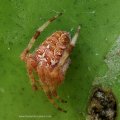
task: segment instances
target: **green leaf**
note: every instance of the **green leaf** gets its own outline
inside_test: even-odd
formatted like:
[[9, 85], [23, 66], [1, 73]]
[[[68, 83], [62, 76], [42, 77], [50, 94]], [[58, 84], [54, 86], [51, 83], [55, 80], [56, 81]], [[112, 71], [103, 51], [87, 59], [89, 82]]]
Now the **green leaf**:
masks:
[[[120, 63], [119, 55], [115, 55], [116, 48], [119, 52], [119, 47], [118, 43], [120, 34], [120, 14], [119, 16], [120, 8], [120, 1], [118, 0], [54, 0], [0, 0], [0, 119], [8, 120], [29, 119], [35, 119], [68, 120], [85, 120], [87, 115], [87, 108], [89, 100], [90, 92], [94, 85], [100, 85], [111, 88], [117, 100], [118, 106], [119, 110], [120, 94], [120, 67], [118, 67]], [[69, 102], [66, 104], [57, 103], [63, 108], [68, 111], [66, 114], [58, 111], [50, 103], [45, 95], [42, 91], [32, 91], [25, 65], [20, 59], [20, 55], [23, 50], [27, 45], [29, 41], [38, 27], [51, 17], [55, 15], [58, 12], [64, 12], [63, 16], [62, 16], [49, 26], [41, 35], [37, 40], [34, 46], [33, 50], [37, 47], [49, 36], [54, 32], [58, 30], [62, 30], [70, 32], [72, 37], [76, 29], [79, 24], [81, 25], [81, 29], [80, 36], [74, 49], [70, 57], [71, 57], [72, 62], [66, 75], [64, 83], [60, 86], [58, 92], [60, 96]], [[119, 111], [117, 119], [120, 120], [120, 113]], [[24, 116], [29, 117], [27, 118], [23, 118]], [[104, 76], [108, 76], [105, 79]], [[114, 57], [110, 56], [113, 55]]]

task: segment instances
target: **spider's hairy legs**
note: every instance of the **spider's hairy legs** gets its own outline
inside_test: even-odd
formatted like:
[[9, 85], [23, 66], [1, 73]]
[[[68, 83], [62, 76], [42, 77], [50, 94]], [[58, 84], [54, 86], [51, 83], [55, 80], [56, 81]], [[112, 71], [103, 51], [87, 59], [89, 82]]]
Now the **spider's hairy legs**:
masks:
[[41, 33], [42, 32], [43, 32], [45, 28], [48, 28], [46, 27], [60, 16], [63, 14], [61, 13], [60, 13], [55, 16], [51, 18], [41, 26], [38, 28], [36, 32], [31, 39], [28, 44], [28, 45], [24, 50], [21, 55], [21, 60], [26, 61], [27, 60], [27, 56], [35, 41]]
[[27, 69], [30, 80], [31, 86], [32, 84], [32, 89], [35, 90], [42, 89], [42, 88], [37, 80], [36, 81], [33, 73], [34, 70], [36, 73], [36, 65], [37, 67], [36, 60], [35, 62], [32, 58], [28, 58], [30, 59], [27, 59]]

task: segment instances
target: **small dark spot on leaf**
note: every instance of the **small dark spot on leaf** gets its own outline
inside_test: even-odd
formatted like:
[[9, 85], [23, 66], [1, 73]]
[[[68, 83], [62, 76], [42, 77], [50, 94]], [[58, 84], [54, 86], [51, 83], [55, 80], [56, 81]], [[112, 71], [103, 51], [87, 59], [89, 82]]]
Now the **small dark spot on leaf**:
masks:
[[78, 2], [78, 0], [74, 0], [73, 4], [76, 5]]
[[24, 87], [21, 88], [23, 92], [25, 89]]
[[76, 14], [76, 17], [79, 17], [79, 14]]
[[106, 4], [105, 2], [104, 6], [108, 6], [107, 2]]
[[13, 42], [9, 41], [8, 43], [10, 47], [13, 45]]

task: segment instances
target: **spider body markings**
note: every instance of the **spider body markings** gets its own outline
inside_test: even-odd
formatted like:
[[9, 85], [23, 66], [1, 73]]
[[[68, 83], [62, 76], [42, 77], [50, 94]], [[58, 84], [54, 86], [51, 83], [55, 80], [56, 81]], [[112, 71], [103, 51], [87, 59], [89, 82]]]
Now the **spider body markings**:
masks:
[[[22, 60], [26, 63], [27, 69], [31, 82], [32, 88], [36, 91], [39, 87], [43, 89], [43, 90], [51, 103], [59, 110], [63, 112], [67, 112], [64, 110], [55, 103], [54, 98], [55, 98], [62, 102], [63, 103], [67, 102], [66, 101], [59, 97], [57, 93], [57, 89], [63, 81], [64, 79], [65, 74], [68, 68], [70, 63], [70, 59], [69, 56], [72, 51], [73, 47], [74, 47], [78, 37], [80, 29], [80, 26], [78, 26], [78, 28], [73, 38], [71, 40], [69, 33], [64, 31], [58, 31], [54, 33], [43, 42], [33, 53], [29, 53], [29, 52], [33, 45], [35, 41], [44, 29], [53, 21], [63, 14], [61, 13], [53, 17], [46, 22], [40, 27], [38, 29], [34, 35], [31, 39], [27, 47], [21, 54], [21, 60]], [[33, 70], [34, 71], [38, 74], [39, 80], [40, 81], [36, 81], [33, 74]], [[39, 86], [38, 85], [39, 82]]]

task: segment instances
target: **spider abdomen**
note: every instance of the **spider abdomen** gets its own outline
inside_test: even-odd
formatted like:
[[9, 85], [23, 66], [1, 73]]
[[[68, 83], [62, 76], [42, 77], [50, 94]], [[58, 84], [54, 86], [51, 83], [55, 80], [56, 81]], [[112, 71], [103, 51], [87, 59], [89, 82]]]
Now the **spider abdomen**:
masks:
[[40, 65], [40, 66], [47, 67], [51, 67], [49, 68], [53, 67], [52, 68], [56, 66], [60, 59], [63, 53], [67, 48], [70, 42], [70, 40], [69, 33], [62, 31], [58, 31], [54, 33], [43, 42], [35, 52], [35, 55], [37, 60]]

